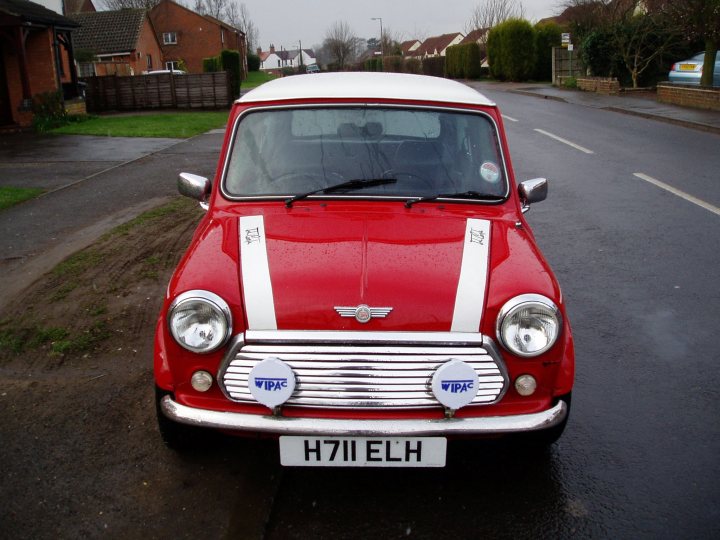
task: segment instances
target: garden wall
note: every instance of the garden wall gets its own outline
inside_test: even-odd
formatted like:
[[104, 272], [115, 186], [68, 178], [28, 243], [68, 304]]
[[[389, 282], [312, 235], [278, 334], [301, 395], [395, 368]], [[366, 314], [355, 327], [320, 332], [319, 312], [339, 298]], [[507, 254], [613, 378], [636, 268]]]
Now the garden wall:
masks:
[[664, 83], [657, 86], [657, 95], [658, 101], [666, 103], [690, 107], [720, 111], [720, 88], [702, 88], [694, 86]]

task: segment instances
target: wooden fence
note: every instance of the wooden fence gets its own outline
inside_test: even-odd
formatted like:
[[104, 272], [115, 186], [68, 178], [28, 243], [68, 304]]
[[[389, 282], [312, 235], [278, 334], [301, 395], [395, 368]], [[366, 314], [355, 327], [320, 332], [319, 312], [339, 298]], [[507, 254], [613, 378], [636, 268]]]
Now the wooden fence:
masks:
[[552, 78], [553, 84], [558, 84], [560, 79], [570, 77], [579, 77], [585, 75], [586, 70], [579, 56], [577, 49], [571, 52], [564, 48], [558, 47], [553, 47], [552, 66]]
[[172, 108], [203, 108], [208, 109], [229, 107], [232, 101], [228, 73], [224, 71], [198, 74], [174, 74], [166, 73], [126, 77], [118, 76], [90, 77], [86, 78], [86, 100], [88, 112], [99, 112], [113, 110], [134, 110]]

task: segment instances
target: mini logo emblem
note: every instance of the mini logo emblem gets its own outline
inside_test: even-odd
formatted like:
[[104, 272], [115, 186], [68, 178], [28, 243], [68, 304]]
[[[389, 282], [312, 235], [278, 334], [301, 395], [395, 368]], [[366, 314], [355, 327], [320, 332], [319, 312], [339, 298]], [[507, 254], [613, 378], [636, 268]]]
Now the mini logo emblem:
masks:
[[391, 307], [371, 307], [363, 304], [358, 306], [337, 306], [333, 309], [342, 317], [354, 317], [359, 322], [364, 324], [368, 322], [373, 318], [384, 318], [394, 309]]

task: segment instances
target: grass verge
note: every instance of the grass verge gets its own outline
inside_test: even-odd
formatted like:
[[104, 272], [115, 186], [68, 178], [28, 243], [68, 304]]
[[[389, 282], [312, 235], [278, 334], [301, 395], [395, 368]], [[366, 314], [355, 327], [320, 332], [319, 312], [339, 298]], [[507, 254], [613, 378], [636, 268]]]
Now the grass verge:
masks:
[[261, 71], [253, 71], [248, 73], [247, 79], [242, 81], [241, 86], [241, 90], [249, 90], [261, 85], [277, 77], [274, 76]]
[[44, 192], [42, 189], [34, 188], [1, 187], [0, 187], [0, 210], [5, 209], [20, 203], [26, 200], [34, 198]]
[[49, 272], [19, 298], [0, 308], [0, 366], [14, 358], [47, 359], [58, 366], [67, 357], [85, 358], [91, 354], [112, 351], [132, 351], [141, 327], [152, 326], [163, 297], [166, 282], [187, 244], [202, 214], [195, 201], [179, 197], [167, 204], [144, 213], [107, 233], [91, 246], [70, 256]]
[[92, 118], [84, 122], [70, 124], [51, 130], [51, 133], [61, 134], [92, 135], [114, 137], [151, 137], [174, 138], [188, 138], [215, 128], [225, 127], [228, 117], [228, 111], [202, 111], [159, 114], [146, 114], [123, 116], [108, 116]]

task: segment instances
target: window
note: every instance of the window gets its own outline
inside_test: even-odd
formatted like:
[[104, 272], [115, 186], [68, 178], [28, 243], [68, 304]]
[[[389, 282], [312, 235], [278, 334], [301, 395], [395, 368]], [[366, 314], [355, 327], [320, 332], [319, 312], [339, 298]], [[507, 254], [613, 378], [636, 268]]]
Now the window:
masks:
[[179, 65], [179, 61], [169, 61], [165, 62], [165, 69], [169, 70], [176, 71], [180, 69]]
[[152, 60], [152, 56], [149, 54], [147, 54], [146, 58], [147, 64], [147, 68], [148, 70], [152, 70], [153, 66]]
[[356, 107], [319, 107], [252, 112], [243, 117], [238, 127], [224, 183], [225, 190], [232, 196], [284, 196], [329, 186], [344, 180], [394, 178], [392, 183], [341, 194], [362, 197], [369, 196], [412, 197], [476, 191], [494, 200], [506, 196], [507, 186], [503, 161], [495, 127], [486, 115], [414, 108], [407, 109], [376, 106]]
[[176, 32], [165, 32], [167, 33], [163, 33], [163, 44], [167, 45], [170, 44], [177, 44], [177, 36]]
[[221, 43], [223, 44], [225, 43], [224, 36], [225, 34], [224, 29], [221, 29]]

